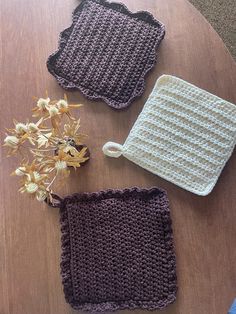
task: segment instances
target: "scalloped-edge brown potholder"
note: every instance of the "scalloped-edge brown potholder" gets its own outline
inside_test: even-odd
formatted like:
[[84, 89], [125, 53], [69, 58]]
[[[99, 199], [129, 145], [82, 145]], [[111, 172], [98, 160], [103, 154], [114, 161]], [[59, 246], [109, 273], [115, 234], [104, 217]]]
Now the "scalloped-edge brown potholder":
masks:
[[142, 11], [135, 13], [131, 13], [123, 4], [117, 3], [110, 3], [105, 0], [83, 0], [74, 12], [72, 25], [60, 34], [59, 47], [57, 51], [50, 56], [47, 62], [47, 66], [49, 71], [57, 80], [60, 85], [66, 89], [78, 89], [88, 98], [94, 100], [104, 100], [108, 105], [117, 109], [121, 109], [128, 106], [135, 98], [143, 93], [145, 84], [144, 80], [147, 73], [154, 65], [156, 61], [156, 50], [164, 36], [165, 32], [164, 25], [158, 21], [148, 12]]
[[177, 288], [176, 281], [176, 264], [168, 198], [164, 190], [157, 188], [143, 189], [135, 187], [121, 190], [108, 190], [90, 193], [75, 194], [60, 200], [60, 207], [62, 238], [62, 251], [61, 272], [66, 300], [74, 309], [92, 311], [105, 311], [140, 308], [151, 310], [164, 308], [175, 300]]

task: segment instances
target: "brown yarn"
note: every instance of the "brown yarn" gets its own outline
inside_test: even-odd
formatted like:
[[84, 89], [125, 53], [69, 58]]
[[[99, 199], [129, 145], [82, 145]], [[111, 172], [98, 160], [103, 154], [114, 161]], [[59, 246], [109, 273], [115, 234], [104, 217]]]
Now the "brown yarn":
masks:
[[145, 84], [144, 80], [146, 75], [154, 65], [156, 61], [156, 51], [161, 41], [164, 37], [165, 31], [164, 25], [158, 21], [148, 12], [141, 11], [136, 13], [131, 13], [123, 4], [117, 3], [110, 3], [105, 0], [83, 0], [73, 13], [73, 21], [72, 25], [60, 34], [59, 47], [57, 51], [50, 56], [47, 62], [47, 66], [49, 71], [57, 80], [60, 85], [66, 89], [78, 89], [88, 98], [92, 100], [102, 99], [109, 105], [117, 109], [125, 108], [137, 97], [143, 93]]
[[157, 188], [145, 189], [135, 188], [120, 190], [109, 190], [92, 193], [75, 194], [60, 201], [60, 207], [62, 238], [62, 253], [61, 272], [66, 300], [76, 309], [98, 311], [141, 308], [151, 310], [164, 308], [175, 300], [177, 288], [176, 283], [176, 266], [171, 225], [170, 211], [166, 192]]

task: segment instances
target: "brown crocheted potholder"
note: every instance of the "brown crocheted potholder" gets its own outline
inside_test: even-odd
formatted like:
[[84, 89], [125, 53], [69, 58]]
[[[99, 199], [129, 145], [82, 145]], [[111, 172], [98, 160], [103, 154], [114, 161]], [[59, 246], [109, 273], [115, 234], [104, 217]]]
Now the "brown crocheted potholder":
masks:
[[98, 311], [141, 308], [151, 310], [164, 308], [175, 300], [177, 288], [176, 283], [176, 264], [173, 243], [170, 213], [166, 192], [157, 188], [145, 189], [131, 188], [122, 190], [109, 190], [92, 193], [75, 194], [60, 201], [61, 226], [62, 234], [62, 255], [61, 270], [65, 296], [67, 301], [75, 309]]
[[123, 4], [117, 3], [110, 3], [105, 0], [83, 0], [73, 13], [73, 22], [71, 26], [60, 34], [59, 46], [58, 50], [50, 56], [47, 62], [47, 66], [49, 71], [57, 80], [60, 85], [66, 89], [78, 89], [88, 98], [93, 100], [98, 99], [104, 100], [107, 104], [117, 109], [127, 107], [135, 98], [143, 93], [145, 84], [144, 79], [148, 71], [154, 66], [156, 59], [156, 50], [164, 36], [165, 32], [164, 25], [155, 19], [150, 13], [142, 11], [135, 13], [131, 13]]

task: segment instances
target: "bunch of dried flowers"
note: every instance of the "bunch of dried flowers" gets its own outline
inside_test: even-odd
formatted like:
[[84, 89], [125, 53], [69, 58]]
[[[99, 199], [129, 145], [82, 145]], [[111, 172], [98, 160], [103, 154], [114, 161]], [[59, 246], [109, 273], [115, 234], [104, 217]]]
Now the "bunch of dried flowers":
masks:
[[[4, 140], [4, 146], [9, 147], [8, 156], [21, 155], [21, 162], [13, 174], [21, 178], [21, 186], [19, 191], [23, 193], [25, 192], [33, 196], [39, 201], [52, 201], [52, 186], [54, 182], [58, 177], [63, 178], [69, 176], [71, 166], [75, 169], [79, 167], [89, 159], [89, 153], [88, 149], [83, 143], [86, 135], [79, 133], [80, 124], [80, 120], [75, 118], [71, 112], [74, 108], [79, 108], [81, 104], [69, 104], [65, 94], [63, 99], [51, 101], [47, 94], [46, 98], [38, 98], [36, 107], [32, 109], [33, 113], [33, 117], [38, 118], [37, 122], [28, 121], [24, 123], [13, 120], [15, 127], [7, 130], [6, 138]], [[66, 124], [64, 119], [68, 119]]]

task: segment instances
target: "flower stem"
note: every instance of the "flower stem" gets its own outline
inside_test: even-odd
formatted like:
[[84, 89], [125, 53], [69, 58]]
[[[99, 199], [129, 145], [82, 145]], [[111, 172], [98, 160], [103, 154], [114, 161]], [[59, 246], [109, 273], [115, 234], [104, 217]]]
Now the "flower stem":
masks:
[[48, 190], [54, 182], [57, 176], [56, 174], [54, 177], [47, 187]]

